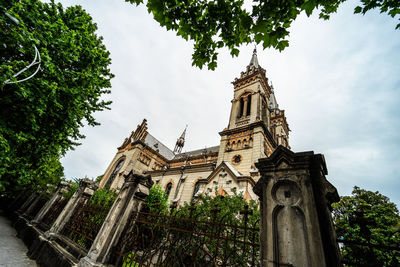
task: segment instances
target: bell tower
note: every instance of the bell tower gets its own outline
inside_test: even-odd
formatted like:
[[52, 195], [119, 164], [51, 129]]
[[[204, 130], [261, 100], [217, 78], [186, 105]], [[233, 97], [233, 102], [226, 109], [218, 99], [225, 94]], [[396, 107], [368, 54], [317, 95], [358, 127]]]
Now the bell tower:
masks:
[[280, 110], [276, 101], [273, 87], [266, 76], [266, 71], [259, 65], [256, 48], [254, 50], [250, 62], [245, 71], [241, 72], [240, 77], [235, 79], [232, 83], [234, 88], [230, 116], [228, 126], [220, 133], [221, 137], [220, 147], [217, 165], [223, 161], [228, 162], [234, 166], [242, 175], [250, 175], [257, 172], [254, 164], [260, 158], [266, 157], [272, 154], [272, 153], [279, 144], [289, 148], [288, 138], [290, 130], [286, 121], [284, 111]]

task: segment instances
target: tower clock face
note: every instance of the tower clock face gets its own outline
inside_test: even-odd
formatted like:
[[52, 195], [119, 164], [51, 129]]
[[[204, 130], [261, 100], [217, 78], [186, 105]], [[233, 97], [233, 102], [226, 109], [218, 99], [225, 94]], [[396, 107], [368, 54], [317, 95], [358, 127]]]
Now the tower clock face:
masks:
[[235, 155], [234, 157], [233, 155], [232, 162], [232, 163], [236, 165], [240, 163], [242, 159], [242, 156], [240, 155]]

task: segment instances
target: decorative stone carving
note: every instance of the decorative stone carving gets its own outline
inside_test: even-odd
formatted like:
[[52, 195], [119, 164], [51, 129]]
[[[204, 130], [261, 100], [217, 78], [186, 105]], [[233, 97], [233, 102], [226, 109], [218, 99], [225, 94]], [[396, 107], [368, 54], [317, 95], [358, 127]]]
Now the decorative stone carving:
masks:
[[260, 159], [256, 166], [262, 176], [252, 190], [260, 197], [261, 221], [261, 261], [263, 267], [292, 266], [322, 267], [327, 266], [340, 266], [340, 256], [330, 211], [330, 204], [339, 199], [336, 189], [325, 179], [327, 172], [323, 155], [310, 152], [295, 153], [280, 145], [269, 158]]

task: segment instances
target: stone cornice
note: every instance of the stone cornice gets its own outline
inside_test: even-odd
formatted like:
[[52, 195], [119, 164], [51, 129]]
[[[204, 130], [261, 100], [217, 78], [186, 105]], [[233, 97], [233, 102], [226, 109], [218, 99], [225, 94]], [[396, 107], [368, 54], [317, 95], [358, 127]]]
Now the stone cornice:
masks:
[[183, 162], [187, 160], [192, 160], [204, 158], [204, 155], [209, 156], [218, 156], [218, 152], [213, 152], [205, 154], [204, 154], [188, 157], [184, 157], [177, 159], [173, 159], [169, 161], [168, 162], [168, 163], [172, 163]]
[[220, 132], [219, 131], [220, 136], [229, 135], [239, 133], [247, 130], [256, 128], [257, 127], [261, 127], [263, 130], [264, 134], [273, 147], [276, 147], [277, 145], [271, 134], [266, 127], [264, 123], [265, 122], [259, 121], [252, 123], [251, 124], [236, 128], [232, 129], [227, 129]]
[[235, 90], [254, 81], [258, 79], [263, 86], [270, 95], [273, 92], [268, 84], [268, 80], [265, 75], [265, 70], [260, 67], [261, 68], [256, 69], [253, 73], [246, 74], [245, 76], [240, 78], [236, 78], [232, 83], [234, 87]]
[[[203, 172], [207, 171], [211, 171], [214, 169], [215, 165], [214, 163], [204, 163], [206, 164], [190, 165], [184, 167], [184, 172], [186, 173]], [[162, 170], [148, 171], [147, 173], [152, 176], [163, 176], [182, 173], [182, 167], [177, 167], [179, 168], [170, 168], [166, 170]]]

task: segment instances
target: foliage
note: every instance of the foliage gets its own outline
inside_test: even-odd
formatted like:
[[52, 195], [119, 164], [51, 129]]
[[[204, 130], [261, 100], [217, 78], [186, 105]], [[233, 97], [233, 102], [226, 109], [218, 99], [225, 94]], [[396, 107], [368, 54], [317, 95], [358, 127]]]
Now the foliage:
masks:
[[77, 180], [75, 180], [69, 184], [71, 184], [71, 185], [66, 192], [63, 192], [63, 197], [67, 200], [69, 200], [72, 196], [77, 190], [79, 187], [79, 180], [75, 179]]
[[[367, 244], [390, 246], [400, 248], [400, 233], [393, 227], [400, 222], [399, 212], [395, 204], [389, 201], [389, 198], [377, 192], [373, 192], [354, 187], [351, 196], [342, 196], [340, 202], [333, 204], [333, 217], [338, 238], [346, 241], [359, 242]], [[375, 266], [395, 266], [395, 262], [393, 256], [397, 252], [397, 261], [400, 261], [400, 251], [394, 252], [381, 248], [374, 248], [369, 249], [369, 247], [343, 243], [342, 254], [343, 260], [354, 263], [367, 265], [372, 264]], [[354, 219], [360, 216], [361, 211], [363, 217], [370, 221], [365, 231], [360, 223]]]
[[243, 197], [243, 193], [238, 194], [235, 190], [232, 195], [228, 195], [224, 197], [218, 196], [216, 197], [206, 194], [199, 197], [195, 204], [195, 211], [193, 215], [190, 215], [190, 204], [186, 203], [178, 209], [179, 213], [182, 216], [186, 217], [195, 216], [197, 220], [206, 220], [215, 216], [215, 221], [222, 221], [227, 224], [234, 224], [239, 225], [243, 223], [242, 216], [239, 216], [240, 213], [245, 207], [247, 204], [249, 209], [252, 213], [249, 217], [249, 221], [250, 225], [256, 224], [260, 217], [260, 213], [258, 208], [258, 204], [252, 199], [248, 204]]
[[[48, 183], [58, 183], [63, 175], [63, 169], [59, 160], [66, 151], [78, 145], [77, 141], [84, 136], [78, 131], [85, 121], [91, 126], [99, 125], [93, 117], [94, 112], [108, 109], [110, 102], [103, 99], [104, 94], [108, 94], [112, 75], [109, 68], [111, 62], [109, 53], [102, 42], [102, 38], [96, 35], [97, 27], [90, 16], [79, 6], [72, 6], [64, 9], [61, 4], [43, 3], [38, 0], [6, 1], [0, 0], [0, 37], [3, 43], [0, 47], [0, 165], [0, 189], [9, 191], [26, 185], [42, 186]], [[13, 75], [33, 61], [34, 45], [38, 48], [41, 58], [40, 71], [32, 78], [26, 81], [7, 85], [6, 80], [16, 81]], [[18, 25], [5, 15], [5, 12], [19, 20]], [[17, 78], [24, 78], [32, 74], [32, 70], [27, 72]]]
[[113, 190], [111, 190], [107, 188], [102, 188], [97, 190], [96, 190], [91, 198], [89, 203], [90, 205], [94, 205], [106, 207], [111, 207], [117, 196], [117, 193]]
[[96, 177], [96, 182], [99, 183], [100, 183], [104, 175], [100, 175]]
[[[312, 0], [278, 1], [253, 0], [251, 11], [246, 9], [246, 4], [244, 0], [203, 0], [191, 1], [169, 0], [165, 1], [155, 0], [148, 0], [146, 4], [149, 13], [152, 13], [155, 20], [166, 29], [175, 31], [178, 36], [194, 42], [194, 52], [192, 56], [192, 64], [201, 68], [207, 63], [208, 69], [215, 69], [217, 65], [217, 49], [224, 47], [228, 48], [233, 57], [239, 54], [239, 45], [253, 43], [262, 44], [263, 48], [274, 48], [280, 51], [288, 47], [289, 43], [287, 39], [289, 35], [289, 29], [293, 21], [303, 12], [309, 17], [315, 9], [319, 9], [321, 19], [329, 19], [330, 15], [336, 12], [338, 8], [345, 0]], [[386, 13], [393, 18], [400, 13], [400, 2], [396, 0], [361, 0], [361, 6], [355, 7], [354, 12], [363, 14], [375, 8], [379, 8], [381, 13]], [[137, 5], [144, 4], [144, 0], [124, 0]], [[396, 28], [400, 28], [400, 22]]]
[[145, 209], [149, 209], [149, 211], [156, 213], [162, 214], [166, 214], [168, 211], [168, 206], [169, 208], [168, 201], [168, 197], [165, 192], [159, 184], [153, 184], [153, 185], [150, 189], [149, 195], [147, 196], [146, 200]]
[[135, 257], [135, 253], [133, 252], [129, 253], [124, 259], [124, 263], [123, 261], [122, 267], [139, 267], [139, 264], [134, 262]]

